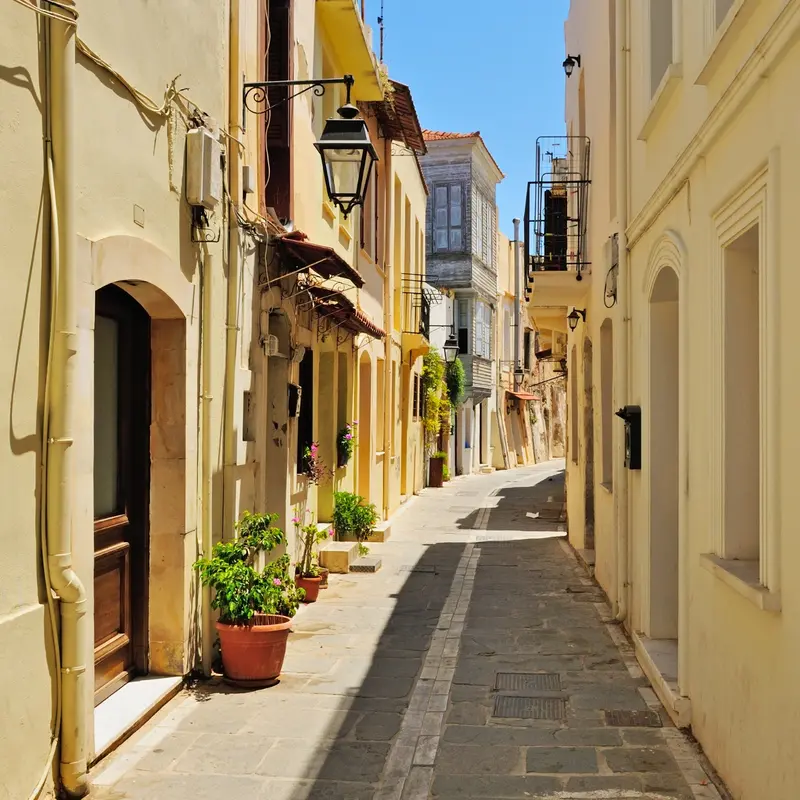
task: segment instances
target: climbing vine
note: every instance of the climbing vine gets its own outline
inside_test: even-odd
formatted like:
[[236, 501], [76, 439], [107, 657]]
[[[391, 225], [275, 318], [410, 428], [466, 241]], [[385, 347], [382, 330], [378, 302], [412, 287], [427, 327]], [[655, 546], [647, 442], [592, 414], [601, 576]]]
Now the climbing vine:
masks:
[[457, 407], [462, 404], [464, 398], [465, 382], [465, 373], [463, 365], [460, 359], [456, 358], [452, 362], [447, 364], [445, 372], [445, 378], [449, 397], [449, 401], [452, 406]]
[[445, 373], [445, 363], [435, 350], [431, 350], [423, 358], [423, 365], [421, 377], [421, 386], [424, 405], [423, 420], [423, 427], [426, 447], [430, 450], [434, 447], [440, 431], [444, 424], [449, 424], [450, 414], [450, 405], [447, 386], [444, 379]]

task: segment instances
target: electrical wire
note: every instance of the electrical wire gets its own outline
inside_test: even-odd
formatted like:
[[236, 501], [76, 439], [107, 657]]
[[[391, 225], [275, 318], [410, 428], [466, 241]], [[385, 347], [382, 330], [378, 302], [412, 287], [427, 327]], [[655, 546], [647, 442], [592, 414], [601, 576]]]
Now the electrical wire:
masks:
[[70, 16], [65, 16], [45, 9], [36, 4], [35, 0], [15, 0], [13, 1], [39, 15], [59, 21], [72, 26], [76, 26], [79, 15], [77, 9], [55, 0], [49, 0], [49, 5], [60, 8]]

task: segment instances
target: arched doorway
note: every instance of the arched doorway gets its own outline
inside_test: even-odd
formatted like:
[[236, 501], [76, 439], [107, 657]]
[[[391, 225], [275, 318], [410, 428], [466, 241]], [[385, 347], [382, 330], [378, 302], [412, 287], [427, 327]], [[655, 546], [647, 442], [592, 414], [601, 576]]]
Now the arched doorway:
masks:
[[679, 279], [673, 268], [665, 267], [659, 271], [649, 298], [650, 329], [649, 334], [649, 360], [650, 366], [649, 389], [650, 405], [648, 470], [649, 474], [650, 520], [649, 558], [650, 586], [648, 637], [655, 639], [678, 639], [679, 507], [679, 372]]
[[150, 502], [150, 385], [151, 377], [150, 318], [142, 306], [118, 286], [110, 285], [96, 293], [94, 383], [94, 620], [95, 702], [99, 703], [137, 674], [148, 672]]
[[367, 352], [362, 352], [359, 364], [359, 411], [357, 493], [366, 499], [370, 499], [371, 464], [372, 442], [371, 438], [372, 416], [372, 369], [370, 357]]
[[595, 514], [594, 503], [594, 420], [593, 397], [593, 357], [592, 342], [588, 338], [584, 340], [583, 352], [584, 422], [585, 459], [584, 464], [584, 549], [593, 550], [595, 546], [594, 529]]

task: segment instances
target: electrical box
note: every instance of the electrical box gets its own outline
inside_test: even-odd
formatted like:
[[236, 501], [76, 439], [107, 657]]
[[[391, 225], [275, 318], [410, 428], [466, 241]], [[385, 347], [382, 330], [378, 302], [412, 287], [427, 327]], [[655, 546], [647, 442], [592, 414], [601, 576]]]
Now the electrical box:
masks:
[[209, 129], [202, 127], [191, 130], [187, 134], [186, 187], [187, 202], [193, 206], [199, 206], [212, 211], [222, 199], [222, 178], [221, 147], [219, 141]]
[[624, 421], [625, 429], [625, 437], [624, 442], [625, 446], [624, 467], [631, 470], [641, 470], [641, 443], [642, 433], [641, 410], [640, 406], [626, 406], [616, 412], [616, 415]]

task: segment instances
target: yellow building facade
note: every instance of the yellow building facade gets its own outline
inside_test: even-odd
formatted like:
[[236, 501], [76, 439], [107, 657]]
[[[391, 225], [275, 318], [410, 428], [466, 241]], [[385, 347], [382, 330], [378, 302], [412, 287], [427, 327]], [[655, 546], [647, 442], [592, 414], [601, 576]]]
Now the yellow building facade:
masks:
[[[590, 139], [592, 156], [587, 236], [591, 275], [588, 290], [568, 303], [586, 312], [569, 336], [568, 504], [571, 541], [595, 567], [597, 577], [633, 637], [639, 661], [675, 721], [691, 729], [737, 800], [788, 800], [797, 796], [800, 698], [794, 676], [800, 629], [790, 568], [797, 545], [790, 528], [797, 511], [792, 489], [796, 393], [791, 347], [791, 309], [797, 277], [791, 266], [792, 216], [798, 202], [795, 147], [799, 122], [791, 100], [800, 72], [800, 3], [742, 0], [723, 2], [596, 2], [573, 0], [566, 29], [566, 51], [581, 58], [567, 82], [567, 124], [571, 132]], [[632, 449], [627, 447], [619, 410], [632, 422]], [[641, 426], [640, 460], [637, 445], [637, 421]]]
[[[423, 274], [426, 191], [415, 157], [424, 146], [407, 87], [393, 87], [403, 102], [391, 103], [389, 83], [371, 51], [371, 36], [355, 3], [332, 0], [261, 3], [172, 3], [157, 14], [142, 0], [111, 8], [95, 0], [66, 1], [49, 17], [22, 3], [9, 3], [0, 35], [0, 50], [17, 77], [0, 80], [3, 216], [4, 342], [0, 357], [8, 445], [0, 460], [9, 512], [0, 528], [0, 706], [0, 796], [42, 797], [57, 787], [73, 797], [88, 791], [87, 770], [143, 715], [170, 696], [192, 669], [210, 670], [215, 635], [207, 595], [199, 587], [191, 565], [219, 539], [232, 536], [242, 510], [275, 511], [291, 536], [293, 509], [305, 508], [321, 522], [330, 520], [334, 489], [358, 490], [387, 517], [422, 484], [421, 432], [411, 401], [425, 336], [406, 344], [390, 308], [396, 269]], [[245, 81], [355, 77], [354, 94], [380, 156], [365, 208], [345, 217], [327, 201], [315, 140], [344, 98], [335, 91], [291, 99], [269, 120], [244, 106]], [[308, 479], [302, 444], [316, 441], [334, 477], [317, 485]], [[358, 446], [351, 462], [337, 467], [336, 434], [358, 419]], [[308, 389], [299, 403], [286, 402], [292, 386]]]

